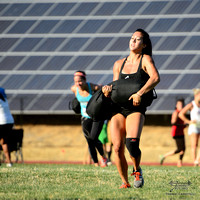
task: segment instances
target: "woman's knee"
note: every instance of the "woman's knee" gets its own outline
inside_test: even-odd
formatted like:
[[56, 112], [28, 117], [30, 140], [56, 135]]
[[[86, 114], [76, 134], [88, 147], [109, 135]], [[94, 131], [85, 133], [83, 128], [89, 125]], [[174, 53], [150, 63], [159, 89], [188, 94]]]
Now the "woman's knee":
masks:
[[124, 144], [123, 146], [118, 143], [119, 144], [113, 144], [113, 150], [116, 155], [121, 155], [121, 153], [124, 153]]

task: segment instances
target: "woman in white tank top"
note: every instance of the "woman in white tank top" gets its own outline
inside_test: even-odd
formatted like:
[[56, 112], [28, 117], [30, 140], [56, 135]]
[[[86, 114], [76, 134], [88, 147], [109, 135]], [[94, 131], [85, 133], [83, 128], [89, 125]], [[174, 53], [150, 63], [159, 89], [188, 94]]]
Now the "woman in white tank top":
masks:
[[[194, 89], [194, 100], [185, 106], [179, 114], [179, 116], [185, 123], [189, 124], [188, 133], [190, 135], [191, 139], [191, 150], [192, 156], [194, 163], [195, 166], [198, 166], [200, 161], [200, 148], [197, 156], [197, 151], [198, 143], [200, 136], [200, 89]], [[189, 110], [190, 114], [190, 119], [187, 118], [186, 115]]]

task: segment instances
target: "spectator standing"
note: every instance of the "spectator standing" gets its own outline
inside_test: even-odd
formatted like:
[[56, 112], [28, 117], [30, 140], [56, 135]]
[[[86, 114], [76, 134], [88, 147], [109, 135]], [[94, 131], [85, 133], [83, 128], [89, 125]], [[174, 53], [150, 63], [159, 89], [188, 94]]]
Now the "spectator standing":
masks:
[[177, 154], [179, 154], [179, 159], [177, 163], [177, 167], [181, 167], [182, 166], [182, 162], [185, 151], [185, 142], [184, 133], [184, 129], [186, 126], [183, 121], [178, 116], [178, 115], [183, 108], [184, 106], [184, 99], [180, 99], [182, 98], [178, 99], [177, 99], [176, 103], [176, 107], [173, 113], [172, 112], [171, 121], [172, 127], [171, 134], [173, 138], [175, 141], [177, 149], [169, 152], [164, 155], [161, 156], [160, 164], [162, 165], [167, 156], [171, 156]]
[[103, 148], [105, 153], [107, 157], [107, 165], [112, 165], [111, 158], [112, 150], [112, 146], [110, 132], [110, 120], [105, 120], [104, 123], [102, 130], [99, 136], [99, 139], [103, 145]]
[[[191, 139], [191, 151], [192, 157], [194, 164], [194, 166], [198, 166], [199, 165], [200, 153], [200, 149], [197, 157], [197, 149], [200, 136], [200, 89], [198, 88], [196, 89], [194, 89], [194, 100], [186, 105], [181, 111], [179, 114], [179, 116], [185, 123], [189, 124], [188, 131], [188, 133]], [[189, 111], [190, 113], [190, 119], [188, 119], [186, 115]]]
[[7, 167], [11, 167], [12, 166], [10, 153], [8, 143], [9, 136], [12, 130], [12, 128], [14, 124], [14, 120], [12, 115], [10, 111], [5, 90], [4, 88], [0, 88], [0, 143], [1, 145], [6, 159]]

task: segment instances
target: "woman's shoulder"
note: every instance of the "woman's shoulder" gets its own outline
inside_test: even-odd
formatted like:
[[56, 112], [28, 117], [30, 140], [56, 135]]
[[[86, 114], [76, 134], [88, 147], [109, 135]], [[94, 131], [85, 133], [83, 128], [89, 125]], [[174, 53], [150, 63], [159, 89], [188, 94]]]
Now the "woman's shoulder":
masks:
[[150, 55], [144, 54], [143, 55], [143, 61], [148, 62], [153, 62], [154, 63], [153, 59]]
[[121, 58], [123, 59], [120, 59], [116, 61], [115, 61], [113, 69], [118, 71], [119, 70], [120, 70], [122, 65], [126, 58]]
[[118, 65], [123, 64], [123, 63], [126, 58], [121, 58], [123, 59], [116, 60], [115, 63], [116, 64]]

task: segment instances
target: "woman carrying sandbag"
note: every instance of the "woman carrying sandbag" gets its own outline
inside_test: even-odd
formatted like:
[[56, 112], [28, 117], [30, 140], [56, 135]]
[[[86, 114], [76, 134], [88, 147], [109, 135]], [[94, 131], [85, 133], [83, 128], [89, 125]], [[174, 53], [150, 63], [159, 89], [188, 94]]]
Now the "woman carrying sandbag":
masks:
[[[128, 165], [124, 153], [125, 144], [133, 162], [133, 171], [132, 175], [134, 175], [134, 187], [138, 188], [143, 186], [144, 182], [142, 174], [142, 169], [140, 168], [141, 152], [139, 145], [140, 138], [145, 119], [146, 107], [150, 105], [144, 101], [149, 100], [144, 96], [151, 90], [159, 83], [160, 79], [159, 74], [155, 66], [152, 56], [152, 48], [151, 41], [147, 32], [141, 29], [137, 29], [133, 34], [131, 38], [129, 43], [130, 53], [128, 57], [121, 59], [116, 61], [113, 68], [113, 81], [123, 79], [127, 80], [132, 79], [132, 83], [130, 84], [135, 84], [139, 86], [137, 91], [132, 92], [127, 100], [127, 103], [121, 104], [121, 108], [117, 112], [111, 119], [111, 134], [113, 146], [115, 157], [115, 161], [118, 171], [123, 183], [119, 188], [127, 188], [131, 187], [128, 180]], [[112, 86], [107, 85], [102, 88], [103, 93], [106, 97], [110, 98], [112, 93]], [[129, 88], [128, 84], [125, 88]], [[120, 96], [120, 89], [118, 92]], [[145, 83], [143, 84], [137, 84], [139, 83]]]

